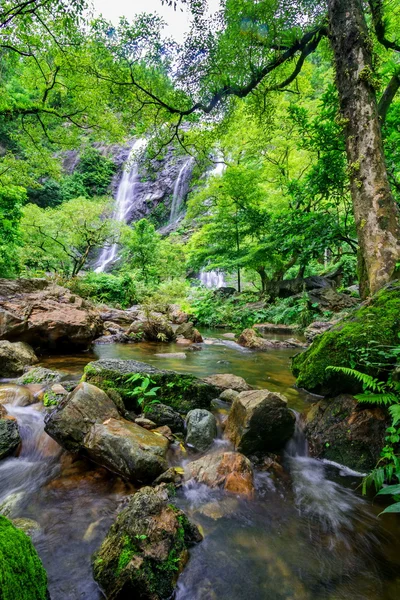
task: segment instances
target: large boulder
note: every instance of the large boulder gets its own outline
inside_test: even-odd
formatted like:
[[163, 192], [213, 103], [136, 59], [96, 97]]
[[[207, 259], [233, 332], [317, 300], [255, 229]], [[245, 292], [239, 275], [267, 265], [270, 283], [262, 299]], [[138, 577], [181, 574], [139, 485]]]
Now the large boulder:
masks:
[[229, 492], [251, 498], [254, 493], [253, 470], [250, 462], [246, 457], [239, 453], [235, 452], [222, 452], [216, 453], [208, 454], [197, 460], [187, 464], [185, 468], [185, 478], [187, 481], [192, 479], [213, 488], [221, 488]]
[[152, 481], [167, 468], [166, 455], [169, 443], [165, 438], [150, 432], [136, 424], [120, 418], [118, 411], [113, 401], [101, 390], [90, 384], [83, 382], [57, 406], [57, 408], [46, 417], [45, 431], [63, 447], [72, 452], [78, 452], [91, 460], [128, 480], [139, 481]]
[[110, 388], [116, 389], [120, 394], [128, 411], [138, 411], [136, 397], [131, 395], [132, 390], [137, 386], [138, 382], [129, 383], [128, 379], [134, 374], [140, 374], [144, 377], [150, 376], [154, 386], [160, 388], [157, 392], [157, 399], [181, 413], [186, 413], [193, 408], [202, 408], [209, 409], [211, 400], [219, 396], [219, 391], [215, 386], [208, 384], [192, 375], [176, 373], [172, 371], [160, 370], [146, 363], [133, 360], [105, 359], [89, 363], [84, 370], [84, 380], [93, 384], [106, 391]]
[[219, 390], [234, 390], [238, 392], [247, 391], [252, 389], [250, 385], [241, 377], [236, 375], [223, 373], [225, 374], [217, 374], [206, 377], [203, 380], [207, 383], [219, 388]]
[[179, 305], [173, 304], [168, 307], [168, 314], [171, 321], [175, 324], [179, 324], [186, 323], [189, 319], [189, 315], [183, 311]]
[[7, 519], [3, 516], [0, 516], [0, 562], [1, 566], [0, 579], [0, 598], [3, 600], [45, 600], [48, 598], [47, 587], [47, 576], [40, 559], [28, 535], [21, 530], [17, 528]]
[[165, 600], [172, 597], [178, 576], [189, 558], [188, 547], [194, 543], [201, 541], [202, 537], [195, 525], [191, 524], [183, 512], [169, 503], [167, 490], [162, 485], [155, 488], [145, 487], [132, 496], [127, 506], [121, 512], [110, 529], [100, 548], [93, 557], [93, 567], [94, 577], [101, 587], [109, 600], [122, 600], [128, 598], [136, 598], [142, 600]]
[[225, 432], [227, 436], [234, 444], [236, 449], [246, 455], [250, 455], [257, 452], [271, 451], [281, 448], [293, 434], [295, 426], [295, 415], [288, 409], [286, 400], [282, 395], [265, 390], [255, 390], [240, 393], [237, 399], [235, 399], [228, 417]]
[[97, 311], [87, 302], [67, 289], [43, 280], [4, 280], [0, 281], [0, 340], [21, 341], [30, 344], [35, 348], [51, 350], [53, 352], [63, 352], [73, 350], [84, 350], [88, 348], [94, 339], [102, 333], [102, 322]]
[[17, 449], [21, 441], [17, 420], [13, 417], [7, 414], [7, 412], [4, 406], [0, 405], [0, 460], [11, 454]]
[[306, 344], [294, 338], [284, 340], [272, 339], [265, 339], [259, 336], [255, 329], [247, 328], [238, 336], [237, 343], [249, 349], [260, 350], [282, 349], [289, 348], [303, 348]]
[[358, 304], [359, 300], [347, 294], [338, 293], [334, 288], [330, 287], [320, 288], [313, 290], [308, 293], [310, 303], [318, 308], [321, 313], [325, 311], [340, 312], [352, 308]]
[[201, 409], [194, 409], [187, 414], [186, 422], [187, 426], [186, 443], [195, 450], [201, 452], [205, 452], [212, 444], [217, 435], [217, 423], [213, 414], [207, 410]]
[[27, 406], [35, 402], [35, 397], [28, 388], [23, 386], [17, 385], [13, 383], [0, 384], [0, 405], [5, 404], [10, 404], [18, 406]]
[[380, 457], [381, 450], [385, 441], [386, 428], [390, 424], [386, 413], [381, 407], [360, 405], [351, 395], [342, 394], [335, 398], [322, 400], [311, 406], [305, 418], [305, 433], [309, 443], [310, 454], [314, 457], [328, 459], [362, 472], [367, 472], [374, 468]]
[[[34, 364], [38, 362], [38, 359], [32, 348], [27, 343], [18, 342], [12, 343], [6, 340], [2, 340], [0, 343], [0, 377], [11, 377], [22, 374], [26, 366]], [[0, 320], [1, 318], [1, 308], [0, 310]]]
[[192, 322], [185, 322], [180, 324], [175, 331], [175, 335], [178, 337], [182, 337], [195, 343], [200, 343], [204, 341], [200, 333], [194, 326]]
[[60, 372], [51, 370], [43, 367], [35, 367], [30, 369], [20, 377], [17, 379], [16, 383], [20, 385], [37, 384], [49, 384], [53, 383], [60, 382], [64, 375]]
[[162, 403], [157, 403], [148, 406], [146, 411], [145, 416], [152, 421], [158, 426], [168, 426], [172, 432], [177, 433], [182, 433], [185, 428], [184, 420], [183, 419], [178, 412], [174, 411], [171, 407], [166, 405]]
[[261, 335], [274, 333], [275, 334], [281, 334], [286, 335], [296, 333], [300, 330], [300, 325], [292, 325], [269, 323], [261, 323], [259, 324], [254, 324], [253, 327], [254, 330]]
[[[327, 370], [327, 366], [361, 367], [361, 370], [379, 379], [386, 375], [380, 371], [379, 366], [382, 362], [381, 352], [382, 348], [397, 346], [399, 342], [400, 326], [400, 281], [389, 284], [355, 310], [348, 316], [335, 324], [327, 331], [315, 339], [311, 345], [304, 353], [296, 355], [292, 362], [292, 370], [297, 379], [296, 384], [300, 387], [316, 393], [333, 395], [343, 392], [356, 392], [360, 388], [355, 379]], [[365, 355], [367, 350], [366, 362], [360, 363], [360, 357]]]
[[127, 334], [132, 334], [144, 340], [151, 341], [160, 342], [175, 341], [175, 334], [171, 326], [163, 315], [161, 315], [154, 313], [150, 313], [145, 319], [141, 319], [133, 322], [127, 331]]

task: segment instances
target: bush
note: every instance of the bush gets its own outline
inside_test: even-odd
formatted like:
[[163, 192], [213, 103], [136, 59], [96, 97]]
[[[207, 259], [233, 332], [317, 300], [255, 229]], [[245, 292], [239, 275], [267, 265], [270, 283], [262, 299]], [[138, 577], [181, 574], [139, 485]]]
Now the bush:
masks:
[[76, 294], [84, 298], [92, 300], [96, 302], [126, 308], [138, 302], [137, 285], [134, 280], [130, 275], [126, 274], [119, 276], [106, 273], [97, 273], [91, 272], [83, 277], [79, 277], [63, 282], [63, 284]]

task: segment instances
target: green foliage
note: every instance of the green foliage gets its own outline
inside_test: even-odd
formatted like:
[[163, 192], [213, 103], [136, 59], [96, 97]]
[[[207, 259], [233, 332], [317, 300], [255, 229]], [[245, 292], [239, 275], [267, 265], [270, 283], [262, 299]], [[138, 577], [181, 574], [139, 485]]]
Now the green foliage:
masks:
[[0, 277], [8, 277], [17, 274], [19, 269], [18, 251], [18, 247], [21, 243], [21, 236], [19, 224], [22, 214], [22, 207], [26, 200], [26, 192], [24, 188], [10, 185], [5, 187], [0, 187]]
[[1, 564], [0, 577], [0, 595], [3, 600], [46, 600], [47, 596], [47, 576], [40, 559], [29, 537], [22, 531], [18, 529], [8, 520], [3, 516], [0, 515], [0, 560]]
[[127, 273], [119, 275], [115, 275], [107, 273], [98, 273], [90, 272], [82, 276], [60, 282], [80, 296], [91, 300], [97, 303], [105, 304], [125, 309], [137, 302], [137, 285], [133, 277]]
[[58, 400], [56, 394], [50, 390], [46, 392], [45, 393], [43, 397], [43, 405], [46, 407], [54, 406], [58, 404]]
[[138, 384], [133, 389], [126, 392], [128, 396], [136, 398], [138, 406], [141, 408], [144, 413], [148, 412], [151, 406], [160, 402], [156, 393], [160, 388], [160, 386], [156, 386], [150, 387], [150, 384], [156, 383], [154, 380], [147, 376], [139, 373], [134, 373], [125, 380], [125, 384], [130, 384], [134, 383]]

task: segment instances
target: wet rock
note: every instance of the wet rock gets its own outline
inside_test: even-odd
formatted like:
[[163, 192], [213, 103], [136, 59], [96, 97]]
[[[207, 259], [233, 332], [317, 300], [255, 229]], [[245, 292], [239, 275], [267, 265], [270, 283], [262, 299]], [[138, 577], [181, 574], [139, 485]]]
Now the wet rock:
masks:
[[84, 350], [88, 348], [94, 339], [102, 333], [103, 326], [99, 314], [89, 303], [67, 289], [44, 280], [0, 280], [0, 339], [25, 342], [41, 349], [49, 349], [58, 353], [73, 350]]
[[327, 287], [311, 290], [308, 294], [310, 303], [314, 305], [318, 304], [318, 308], [321, 312], [325, 311], [340, 312], [354, 307], [359, 303], [359, 299], [346, 294], [338, 293], [333, 287]]
[[219, 398], [225, 402], [232, 403], [233, 403], [235, 399], [239, 396], [239, 392], [235, 390], [231, 389], [226, 389], [220, 394]]
[[183, 469], [176, 468], [171, 466], [168, 470], [163, 473], [153, 482], [153, 486], [159, 485], [163, 483], [167, 484], [180, 485], [183, 479]]
[[168, 311], [169, 317], [174, 324], [179, 324], [186, 323], [189, 319], [189, 315], [183, 311], [182, 310], [179, 305], [170, 305]]
[[374, 468], [380, 457], [380, 453], [385, 441], [386, 429], [390, 424], [387, 416], [381, 407], [360, 405], [352, 395], [342, 394], [335, 398], [325, 399], [312, 405], [305, 418], [305, 433], [309, 443], [309, 450], [312, 457], [325, 458], [337, 462], [358, 471], [365, 472]]
[[85, 437], [90, 431], [93, 425], [97, 424], [101, 424], [108, 419], [112, 418], [117, 419], [119, 416], [117, 409], [113, 401], [107, 396], [105, 392], [88, 383], [84, 382], [76, 387], [64, 400], [62, 400], [55, 410], [46, 417], [45, 431], [62, 446], [68, 450], [74, 452], [79, 452], [82, 448], [84, 443]]
[[188, 412], [186, 419], [187, 429], [186, 440], [186, 444], [192, 447], [195, 451], [204, 452], [210, 447], [217, 436], [217, 423], [213, 414], [206, 410], [202, 409], [196, 409]]
[[185, 470], [185, 477], [186, 481], [193, 479], [199, 483], [203, 483], [212, 488], [220, 487], [230, 492], [251, 498], [254, 494], [253, 471], [250, 461], [246, 457], [239, 453], [235, 452], [222, 452], [205, 455], [201, 458], [186, 465]]
[[108, 307], [105, 309], [100, 309], [100, 317], [104, 323], [105, 328], [107, 328], [107, 323], [112, 323], [118, 326], [129, 326], [132, 322], [136, 316], [137, 311], [127, 310], [122, 310]]
[[182, 511], [169, 504], [168, 495], [164, 487], [159, 486], [155, 488], [145, 487], [132, 496], [126, 508], [119, 514], [115, 523], [110, 529], [100, 548], [93, 557], [93, 567], [94, 577], [103, 590], [107, 598], [115, 600], [127, 598], [137, 598], [143, 600], [163, 600], [172, 597], [178, 576], [189, 558], [188, 547], [202, 538], [196, 526], [191, 523]]
[[47, 589], [47, 576], [40, 559], [29, 537], [21, 530], [17, 528], [7, 519], [3, 516], [0, 516], [0, 562], [1, 566], [0, 587], [0, 597], [6, 600], [20, 599], [45, 600], [48, 598]]
[[10, 404], [20, 406], [28, 406], [36, 401], [35, 400], [34, 396], [28, 388], [14, 384], [5, 384], [0, 386], [0, 404]]
[[175, 334], [171, 326], [163, 315], [160, 315], [152, 313], [143, 320], [137, 321], [131, 324], [126, 334], [133, 334], [137, 336], [140, 335], [143, 340], [160, 342], [161, 341], [175, 341]]
[[146, 414], [147, 418], [151, 419], [158, 426], [168, 426], [173, 432], [177, 432], [182, 433], [185, 428], [183, 419], [180, 414], [175, 411], [169, 406], [165, 405], [161, 403], [157, 403], [148, 407]]
[[[12, 343], [6, 340], [0, 341], [0, 377], [13, 377], [22, 373], [27, 365], [31, 365], [38, 362], [38, 359], [32, 348], [27, 343], [18, 342]], [[1, 318], [1, 307], [0, 309], [0, 320]], [[0, 332], [1, 330], [1, 320], [0, 322]]]
[[305, 338], [308, 342], [312, 342], [316, 336], [328, 330], [333, 326], [334, 322], [322, 321], [313, 321], [309, 326], [305, 328], [304, 333]]
[[138, 340], [133, 337], [124, 333], [124, 332], [113, 334], [109, 334], [99, 337], [94, 340], [94, 344], [98, 345], [105, 344], [122, 344], [133, 343]]
[[174, 442], [175, 439], [170, 428], [166, 425], [165, 425], [151, 430], [152, 432], [165, 437], [168, 441], [173, 442]]
[[253, 329], [261, 335], [266, 334], [272, 333], [283, 334], [290, 334], [295, 333], [299, 331], [300, 327], [299, 325], [291, 325], [268, 323], [257, 324], [253, 325]]
[[[133, 360], [105, 359], [89, 363], [84, 369], [84, 379], [103, 389], [107, 389], [113, 386], [120, 394], [127, 410], [133, 412], [139, 410], [136, 400], [130, 393], [136, 384], [128, 383], [127, 379], [133, 374], [139, 373], [145, 377], [149, 375], [155, 383], [153, 385], [160, 388], [157, 393], [157, 397], [162, 403], [172, 407], [180, 412], [185, 413], [194, 408], [209, 408], [211, 400], [219, 395], [216, 386], [208, 384], [192, 375], [180, 374], [170, 371], [157, 369], [151, 365]], [[149, 413], [148, 418], [157, 422]], [[161, 424], [166, 424], [172, 427], [169, 423], [156, 423]]]
[[40, 525], [38, 522], [28, 518], [16, 518], [12, 520], [13, 525], [19, 529], [20, 529], [29, 536], [40, 530]]
[[215, 386], [221, 390], [234, 390], [238, 392], [247, 391], [253, 388], [241, 377], [231, 374], [216, 374], [204, 378], [205, 382]]
[[186, 359], [186, 354], [182, 352], [178, 352], [174, 353], [158, 353], [154, 355], [158, 357], [160, 358], [175, 359]]
[[244, 347], [257, 350], [266, 350], [288, 348], [301, 348], [307, 345], [296, 339], [292, 338], [285, 340], [270, 340], [259, 337], [254, 329], [248, 328], [243, 331], [238, 338], [237, 342]]
[[14, 492], [5, 497], [5, 498], [0, 504], [0, 515], [7, 517], [11, 517], [14, 515], [19, 513], [21, 505], [24, 503], [25, 499], [26, 493], [22, 491], [18, 492]]
[[21, 442], [17, 420], [13, 417], [7, 414], [7, 412], [4, 406], [0, 405], [0, 460], [13, 453], [18, 447]]
[[258, 452], [280, 449], [293, 434], [295, 425], [295, 415], [287, 408], [287, 401], [282, 395], [265, 390], [255, 390], [240, 393], [238, 398], [234, 401], [228, 417], [225, 432], [226, 436], [233, 442], [238, 451], [248, 455]]
[[195, 343], [200, 343], [204, 341], [200, 333], [194, 326], [192, 322], [186, 322], [180, 325], [179, 325], [175, 332], [177, 337], [182, 336], [182, 337], [191, 341]]
[[82, 450], [91, 460], [130, 481], [151, 482], [167, 468], [166, 455], [169, 443], [165, 437], [153, 433], [136, 424], [120, 419], [111, 418], [101, 424], [97, 423], [93, 425], [84, 440]]
[[30, 369], [20, 377], [15, 382], [21, 385], [36, 384], [46, 384], [55, 383], [61, 381], [63, 374], [59, 372], [55, 371], [42, 367], [35, 367]]
[[146, 429], [150, 430], [155, 428], [156, 427], [156, 423], [155, 423], [149, 419], [144, 417], [137, 417], [134, 422], [138, 425], [145, 428]]

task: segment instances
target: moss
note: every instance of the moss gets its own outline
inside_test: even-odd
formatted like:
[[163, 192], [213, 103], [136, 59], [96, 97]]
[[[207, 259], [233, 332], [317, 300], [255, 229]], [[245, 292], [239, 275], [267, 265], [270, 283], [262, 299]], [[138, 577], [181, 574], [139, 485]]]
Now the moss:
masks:
[[400, 319], [400, 281], [388, 285], [327, 332], [317, 337], [307, 351], [294, 357], [292, 363], [292, 370], [297, 379], [297, 385], [310, 391], [326, 394], [337, 393], [344, 391], [356, 391], [354, 380], [326, 370], [327, 366], [341, 366], [358, 368], [376, 377], [382, 378], [384, 375], [377, 364], [382, 362], [381, 352], [383, 348], [399, 345]]
[[0, 596], [1, 600], [43, 600], [47, 598], [47, 576], [40, 559], [29, 537], [22, 531], [16, 528], [9, 520], [0, 515]]

